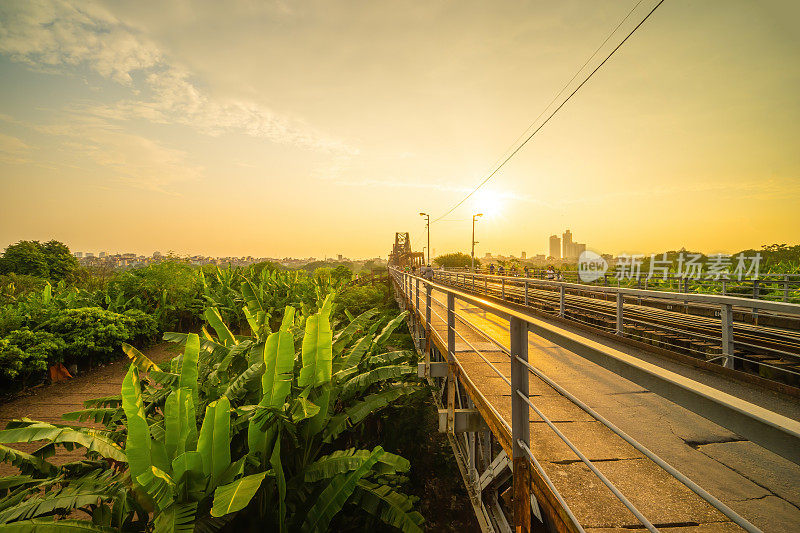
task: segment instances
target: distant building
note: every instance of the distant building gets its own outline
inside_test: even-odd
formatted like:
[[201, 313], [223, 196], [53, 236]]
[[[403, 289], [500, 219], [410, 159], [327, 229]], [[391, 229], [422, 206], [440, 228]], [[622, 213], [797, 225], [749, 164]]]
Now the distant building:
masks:
[[74, 252], [74, 256], [79, 259], [82, 258], [83, 258], [84, 255], [83, 252]]
[[[571, 232], [568, 228], [563, 234], [562, 251], [562, 259], [569, 260], [574, 260], [579, 258], [580, 254], [586, 250], [586, 244], [573, 241]], [[551, 245], [552, 243], [552, 236], [551, 238]]]
[[343, 255], [342, 254], [338, 254], [337, 256], [337, 260], [340, 261], [344, 260], [343, 259]]
[[521, 254], [521, 259], [524, 260], [526, 259], [527, 255], [525, 251], [522, 251]]
[[485, 255], [485, 259], [490, 259], [492, 258], [492, 254], [490, 252], [486, 252]]
[[549, 243], [550, 257], [556, 259], [561, 258], [561, 239], [556, 235], [552, 235], [549, 239]]
[[572, 246], [573, 244], [571, 231], [568, 228], [562, 235], [562, 258], [567, 259], [572, 257]]

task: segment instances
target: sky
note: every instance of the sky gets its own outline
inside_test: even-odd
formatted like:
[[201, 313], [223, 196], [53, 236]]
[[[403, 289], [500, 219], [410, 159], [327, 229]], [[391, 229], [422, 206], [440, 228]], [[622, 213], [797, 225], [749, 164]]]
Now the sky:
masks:
[[[425, 245], [424, 211], [437, 220], [481, 181], [635, 5], [633, 13], [570, 86], [574, 87], [640, 21], [658, 0], [343, 2], [182, 1], [90, 2], [7, 0], [0, 3], [0, 248], [22, 239], [62, 240], [75, 251], [197, 254], [219, 256], [386, 257], [397, 232], [410, 232], [415, 250]], [[576, 240], [601, 253], [648, 253], [684, 247], [709, 253], [731, 252], [773, 243], [797, 243], [800, 202], [800, 31], [800, 3], [795, 1], [667, 0], [531, 141], [464, 205], [430, 226], [433, 252], [469, 251], [472, 214], [483, 213], [476, 225], [476, 254], [547, 253], [548, 237], [570, 228]]]

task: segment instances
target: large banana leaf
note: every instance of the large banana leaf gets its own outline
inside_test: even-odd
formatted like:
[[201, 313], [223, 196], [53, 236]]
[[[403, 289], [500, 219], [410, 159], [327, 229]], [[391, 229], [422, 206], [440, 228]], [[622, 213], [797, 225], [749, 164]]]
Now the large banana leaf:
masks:
[[124, 352], [132, 361], [135, 366], [142, 372], [148, 372], [153, 369], [156, 370], [161, 370], [159, 366], [134, 347], [126, 343], [122, 343], [122, 348]]
[[215, 331], [218, 337], [224, 345], [229, 347], [238, 344], [238, 342], [232, 333], [225, 324], [217, 308], [214, 307], [206, 309], [204, 315], [206, 319]]
[[143, 488], [155, 504], [157, 509], [161, 511], [165, 510], [174, 502], [177, 491], [177, 487], [171, 476], [157, 467], [151, 465], [150, 469], [136, 478], [136, 482]]
[[166, 454], [169, 461], [187, 451], [192, 451], [196, 449], [198, 436], [196, 424], [196, 417], [194, 404], [190, 389], [182, 387], [171, 392], [166, 401], [164, 410], [165, 416], [165, 436], [164, 441]]
[[[358, 450], [352, 448], [344, 450], [338, 450], [328, 455], [322, 457], [304, 469], [304, 481], [310, 483], [333, 477], [356, 469], [370, 459], [372, 452], [368, 450]], [[385, 474], [408, 471], [410, 467], [409, 461], [402, 457], [385, 451], [379, 458], [373, 469], [378, 473]]]
[[193, 401], [195, 406], [199, 404], [198, 391], [198, 363], [200, 347], [200, 340], [197, 334], [191, 333], [187, 337], [184, 354], [180, 361], [180, 365], [178, 374], [180, 375], [179, 383], [179, 387], [191, 391]]
[[372, 345], [375, 332], [381, 323], [377, 322], [372, 325], [366, 335], [364, 335], [348, 353], [337, 360], [337, 369], [341, 369], [345, 370], [357, 365], [360, 363], [364, 356]]
[[289, 328], [293, 322], [294, 307], [286, 306], [283, 322], [278, 332], [270, 334], [264, 348], [264, 373], [262, 377], [262, 391], [263, 395], [260, 405], [267, 407], [282, 407], [290, 390], [293, 377], [294, 363], [294, 337]]
[[387, 324], [376, 338], [374, 344], [379, 347], [383, 345], [387, 341], [389, 337], [394, 331], [398, 327], [403, 324], [408, 313], [409, 312], [405, 311], [401, 313]]
[[[12, 521], [29, 519], [52, 514], [58, 511], [67, 511], [89, 505], [94, 505], [101, 499], [110, 497], [109, 493], [101, 488], [94, 488], [90, 490], [72, 489], [68, 487], [58, 490], [34, 496], [0, 512], [0, 525]], [[0, 526], [0, 531], [4, 530], [4, 526]]]
[[227, 398], [233, 402], [237, 401], [246, 394], [249, 385], [264, 373], [265, 364], [262, 360], [251, 365], [233, 381], [228, 386], [224, 393]]
[[323, 442], [330, 442], [349, 427], [357, 424], [369, 415], [382, 409], [401, 396], [412, 394], [422, 390], [422, 386], [416, 385], [404, 384], [395, 386], [367, 396], [363, 399], [353, 404], [343, 412], [331, 418], [327, 425], [323, 434]]
[[126, 455], [114, 441], [94, 430], [85, 428], [79, 429], [74, 429], [67, 427], [61, 427], [42, 422], [34, 422], [25, 426], [0, 431], [0, 443], [32, 442], [42, 440], [57, 444], [71, 444], [81, 446], [92, 452], [98, 453], [104, 457], [121, 462], [126, 462]]
[[384, 452], [382, 448], [378, 446], [372, 451], [367, 459], [357, 468], [351, 472], [334, 477], [320, 494], [314, 503], [308, 510], [305, 521], [302, 527], [303, 531], [314, 532], [325, 532], [334, 516], [340, 511], [357, 486], [358, 481], [370, 472], [372, 467]]
[[231, 483], [217, 487], [214, 494], [213, 505], [211, 511], [211, 515], [215, 517], [220, 517], [243, 509], [248, 505], [260, 486], [267, 474], [267, 471], [243, 477]]
[[155, 518], [155, 531], [159, 533], [190, 533], [194, 531], [194, 525], [197, 508], [197, 502], [187, 502], [181, 503], [175, 502], [158, 514]]
[[9, 463], [19, 468], [22, 473], [27, 474], [38, 472], [49, 475], [53, 474], [58, 470], [57, 467], [41, 458], [14, 449], [0, 444], [0, 461]]
[[424, 520], [421, 514], [413, 510], [413, 502], [411, 498], [401, 493], [394, 491], [387, 485], [378, 485], [365, 479], [360, 479], [351, 499], [352, 503], [378, 518], [385, 523], [407, 533], [421, 533]]
[[92, 408], [75, 411], [62, 414], [62, 418], [66, 420], [86, 421], [90, 421], [108, 426], [112, 421], [120, 415], [120, 411], [118, 407], [106, 407], [104, 408]]
[[113, 533], [119, 530], [115, 528], [95, 525], [91, 522], [78, 520], [64, 520], [54, 521], [51, 519], [34, 519], [6, 524], [2, 526], [2, 533], [82, 533], [86, 532]]
[[369, 363], [372, 364], [394, 364], [400, 361], [407, 361], [411, 359], [411, 352], [407, 350], [401, 350], [399, 351], [385, 352], [385, 353], [374, 355], [370, 358]]
[[416, 375], [417, 370], [409, 365], [389, 365], [378, 367], [363, 373], [356, 375], [343, 384], [341, 388], [340, 398], [344, 400], [351, 398], [362, 392], [372, 385], [379, 382], [404, 377], [410, 375]]
[[333, 348], [334, 355], [339, 355], [357, 333], [364, 330], [371, 319], [378, 314], [378, 310], [373, 308], [362, 313], [356, 317], [344, 328], [337, 333], [334, 339]]
[[127, 421], [127, 437], [125, 451], [130, 469], [132, 479], [136, 479], [141, 475], [149, 471], [152, 465], [151, 448], [151, 437], [144, 409], [141, 393], [141, 389], [137, 366], [131, 365], [122, 385], [122, 402]]
[[310, 385], [318, 386], [329, 382], [332, 374], [332, 332], [328, 317], [320, 311], [307, 319], [302, 345], [302, 361], [303, 365], [298, 380], [298, 386], [303, 387]]
[[211, 477], [210, 489], [215, 488], [220, 477], [229, 466], [231, 462], [230, 443], [230, 401], [223, 395], [219, 400], [214, 401], [206, 407], [206, 411], [199, 435], [197, 449], [202, 459], [204, 471]]

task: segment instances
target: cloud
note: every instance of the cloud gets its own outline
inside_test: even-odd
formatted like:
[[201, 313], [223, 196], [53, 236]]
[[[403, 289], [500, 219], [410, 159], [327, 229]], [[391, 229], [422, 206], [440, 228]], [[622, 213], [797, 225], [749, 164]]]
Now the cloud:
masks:
[[25, 156], [32, 148], [16, 137], [11, 136], [0, 133], [0, 162], [7, 163], [20, 164], [29, 162], [29, 159]]
[[[203, 167], [192, 163], [186, 152], [168, 147], [142, 136], [126, 132], [121, 126], [93, 116], [77, 116], [69, 114], [58, 122], [50, 124], [35, 124], [0, 114], [0, 121], [57, 139], [54, 149], [49, 149], [45, 152], [52, 157], [57, 150], [67, 154], [71, 160], [77, 156], [105, 170], [98, 175], [105, 176], [110, 184], [118, 183], [137, 188], [168, 194], [177, 194], [175, 186], [201, 177], [204, 171]], [[62, 158], [55, 166], [48, 165], [45, 160], [33, 161], [24, 157], [32, 148], [17, 138], [0, 133], [0, 161], [33, 164], [53, 169], [64, 168], [83, 169], [80, 158], [77, 163], [69, 163]]]
[[145, 119], [153, 122], [186, 125], [205, 134], [239, 133], [276, 142], [338, 154], [355, 155], [358, 151], [344, 142], [324, 135], [302, 121], [284, 116], [258, 103], [213, 97], [194, 82], [190, 73], [171, 60], [158, 46], [139, 31], [129, 26], [95, 3], [83, 2], [74, 5], [64, 0], [25, 0], [0, 3], [0, 53], [31, 68], [51, 72], [71, 72], [81, 69], [87, 69], [130, 89], [133, 97], [105, 105], [88, 104], [79, 111], [114, 120]]

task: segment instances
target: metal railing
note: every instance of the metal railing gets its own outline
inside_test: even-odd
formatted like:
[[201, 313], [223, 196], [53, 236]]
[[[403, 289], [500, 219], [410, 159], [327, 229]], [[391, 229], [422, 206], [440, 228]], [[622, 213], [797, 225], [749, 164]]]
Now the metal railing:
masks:
[[[611, 314], [607, 309], [594, 311], [610, 319], [608, 325], [600, 327], [621, 336], [638, 337], [635, 332], [625, 331], [626, 322], [660, 329], [673, 333], [710, 341], [718, 346], [718, 350], [709, 350], [714, 357], [713, 361], [719, 361], [727, 368], [734, 368], [734, 360], [752, 361], [735, 353], [736, 344], [746, 349], [756, 349], [776, 357], [800, 361], [800, 332], [795, 332], [793, 342], [797, 348], [797, 353], [768, 346], [758, 346], [744, 339], [735, 344], [734, 335], [734, 313], [757, 316], [759, 312], [768, 312], [800, 320], [800, 304], [718, 295], [668, 292], [620, 287], [606, 287], [520, 277], [492, 275], [442, 270], [433, 270], [433, 279], [452, 284], [489, 296], [496, 295], [505, 300], [513, 296], [525, 306], [542, 297], [542, 290], [549, 291], [548, 299], [557, 309], [558, 317], [567, 318], [567, 290], [581, 293], [570, 297], [590, 299], [584, 293], [597, 294], [597, 303], [607, 303], [610, 296], [616, 300], [615, 312]], [[671, 326], [656, 323], [657, 317], [641, 317], [626, 319], [625, 305], [636, 305], [638, 314], [646, 313], [642, 306], [643, 300], [686, 306], [691, 303], [714, 308], [714, 317], [720, 317], [717, 335], [704, 335], [702, 331], [693, 331], [677, 324]], [[800, 372], [790, 368], [780, 367], [761, 361], [760, 365], [777, 371], [800, 376]], [[696, 352], [703, 356], [708, 354], [683, 346], [680, 351]], [[709, 324], [703, 324], [704, 330], [710, 328]], [[571, 319], [580, 321], [576, 316]]]
[[[660, 275], [651, 276], [643, 275], [632, 278], [623, 278], [610, 271], [593, 281], [587, 282], [581, 280], [578, 270], [562, 270], [555, 274], [544, 269], [529, 269], [526, 276], [524, 270], [507, 273], [513, 277], [518, 276], [541, 280], [552, 280], [553, 275], [559, 276], [561, 281], [592, 287], [601, 286], [611, 286], [673, 292], [689, 293], [707, 291], [714, 294], [729, 295], [746, 298], [791, 302], [800, 302], [800, 274], [785, 274], [763, 273], [756, 278], [746, 279], [731, 279], [723, 277], [702, 277], [680, 276], [672, 274], [666, 276]], [[478, 268], [475, 273], [494, 275], [488, 268]], [[465, 268], [446, 268], [452, 272], [470, 272]]]
[[[477, 396], [471, 401], [489, 406], [484, 411], [490, 428], [500, 428], [511, 435], [496, 436], [510, 448], [514, 469], [514, 521], [525, 530], [530, 530], [530, 487], [523, 487], [532, 466], [542, 484], [549, 490], [551, 499], [562, 511], [560, 518], [569, 530], [584, 531], [531, 450], [529, 412], [533, 410], [641, 523], [648, 531], [659, 531], [592, 463], [529, 398], [529, 375], [535, 375], [648, 458], [746, 531], [760, 531], [756, 527], [570, 393], [528, 361], [528, 333], [538, 335], [629, 379], [800, 464], [800, 423], [766, 410], [644, 362], [625, 359], [624, 355], [585, 344], [536, 319], [400, 270], [392, 268], [392, 275], [403, 299], [413, 311], [413, 319], [424, 332], [426, 341], [426, 375], [430, 375], [430, 348], [433, 341], [441, 345], [447, 361], [447, 429], [453, 430], [455, 423], [455, 391], [459, 378], [470, 381], [456, 357], [456, 336], [483, 360], [511, 390], [511, 424], [507, 423], [492, 405], [474, 388], [469, 392]], [[457, 299], [509, 322], [509, 348], [456, 313], [455, 300]], [[466, 325], [509, 357], [511, 371], [509, 380], [456, 326], [457, 321]], [[446, 326], [446, 339], [435, 330], [433, 316]], [[739, 305], [729, 298], [714, 297], [721, 306]], [[472, 284], [479, 279], [487, 283], [488, 278], [469, 274]], [[434, 297], [433, 290], [446, 295], [446, 302]], [[770, 302], [748, 302], [770, 309]], [[625, 295], [631, 289], [614, 289], [618, 295]], [[447, 311], [443, 317], [434, 308], [434, 304]], [[420, 292], [424, 293], [424, 318], [420, 302]], [[503, 285], [504, 278], [496, 277]]]

